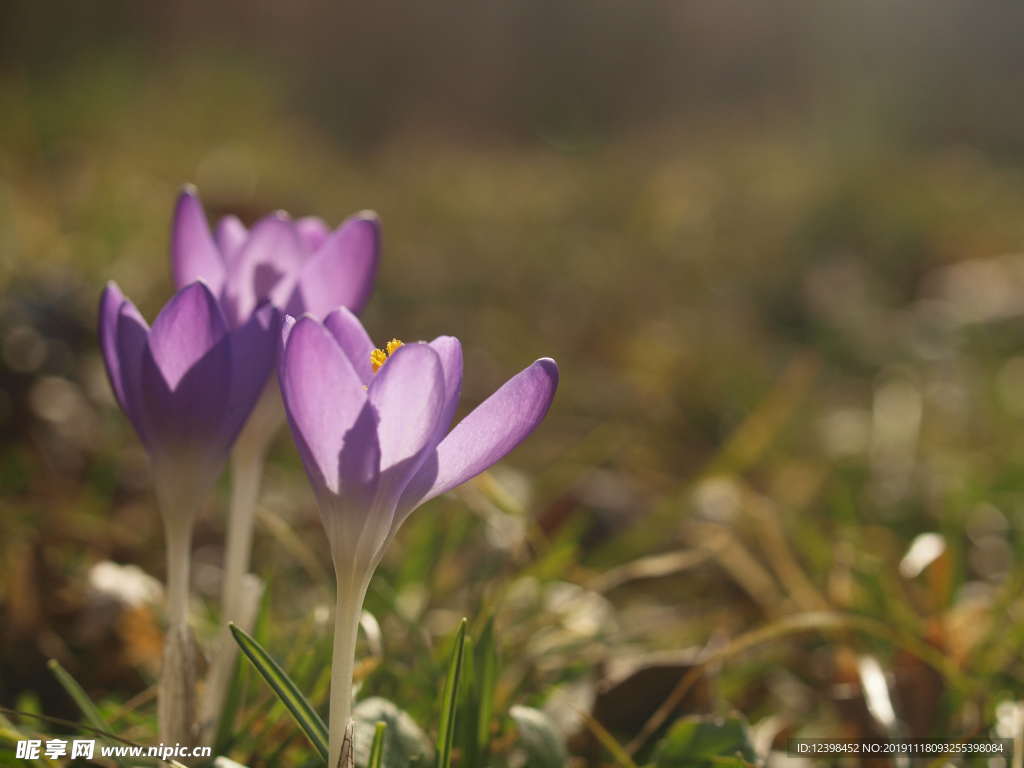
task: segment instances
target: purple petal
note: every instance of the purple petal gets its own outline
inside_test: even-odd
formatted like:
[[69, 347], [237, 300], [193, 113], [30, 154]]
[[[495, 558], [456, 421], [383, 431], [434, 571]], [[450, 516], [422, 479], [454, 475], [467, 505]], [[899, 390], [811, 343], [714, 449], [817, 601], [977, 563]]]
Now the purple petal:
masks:
[[[380, 447], [378, 439], [378, 414], [370, 403], [364, 402], [351, 427], [341, 436], [342, 446], [337, 459], [338, 497], [321, 498], [321, 515], [335, 554], [343, 547], [349, 562], [335, 564], [343, 567], [352, 568], [356, 559], [368, 561], [376, 552], [390, 527], [390, 520], [375, 520], [374, 513], [380, 479]], [[373, 541], [364, 541], [369, 533]], [[373, 550], [366, 553], [366, 547]]]
[[343, 306], [328, 314], [323, 324], [332, 334], [360, 377], [364, 384], [368, 384], [375, 378], [371, 363], [371, 354], [375, 348], [374, 344], [358, 319], [351, 311]]
[[322, 219], [317, 217], [309, 216], [298, 219], [295, 224], [298, 234], [307, 253], [311, 254], [320, 248], [329, 235], [329, 229]]
[[287, 305], [289, 314], [310, 313], [320, 318], [339, 306], [344, 306], [358, 314], [364, 307], [371, 292], [377, 268], [380, 244], [379, 223], [373, 214], [363, 213], [347, 220], [329, 237], [309, 260], [303, 269], [294, 292]]
[[236, 326], [245, 321], [263, 299], [268, 298], [278, 307], [283, 307], [287, 297], [292, 291], [304, 258], [301, 244], [292, 222], [279, 213], [262, 219], [254, 225], [246, 242], [235, 258], [227, 275], [223, 294], [226, 311], [232, 324]]
[[352, 429], [366, 402], [366, 392], [361, 381], [331, 334], [312, 318], [304, 317], [296, 322], [289, 335], [279, 367], [280, 385], [284, 404], [295, 439], [308, 474], [319, 495], [324, 491], [338, 492], [339, 459], [346, 433]]
[[221, 342], [227, 333], [226, 324], [218, 303], [210, 289], [202, 282], [195, 282], [180, 290], [162, 310], [154, 322], [150, 334], [150, 348], [155, 362], [168, 386], [174, 389], [182, 378], [213, 348]]
[[438, 442], [447, 432], [451, 426], [460, 399], [463, 370], [463, 358], [461, 344], [457, 338], [450, 336], [440, 336], [430, 342], [430, 346], [436, 351], [440, 359], [444, 374], [445, 390], [445, 401], [441, 416], [438, 423]]
[[348, 511], [349, 515], [358, 510], [369, 510], [375, 500], [380, 471], [381, 452], [378, 436], [379, 417], [377, 411], [369, 402], [365, 402], [352, 425], [342, 437], [342, 446], [338, 458], [338, 472], [339, 486], [343, 492], [347, 503], [354, 508]]
[[331, 546], [332, 558], [338, 575], [365, 572], [376, 562], [380, 549], [390, 530], [390, 516], [376, 514], [377, 487], [380, 477], [379, 470], [380, 452], [377, 440], [377, 412], [365, 400], [352, 425], [342, 437], [342, 446], [337, 462], [338, 492], [334, 493], [324, 487], [311, 475], [318, 499], [321, 518]]
[[200, 282], [186, 287], [177, 293], [156, 318], [150, 332], [148, 348], [142, 359], [141, 376], [142, 407], [152, 449], [158, 453], [190, 454], [196, 460], [222, 458], [231, 439], [225, 432], [227, 411], [231, 389], [231, 346], [219, 305], [206, 285]]
[[437, 438], [437, 426], [444, 404], [445, 393], [444, 376], [438, 355], [427, 343], [405, 344], [394, 352], [376, 375], [369, 388], [369, 400], [379, 415], [378, 437], [380, 445], [380, 485], [378, 493], [378, 507], [374, 510], [377, 518], [364, 534], [365, 546], [377, 553], [394, 527], [399, 498], [410, 480], [428, 457], [432, 457]]
[[121, 388], [120, 400], [123, 409], [135, 428], [141, 440], [152, 451], [151, 429], [147, 422], [147, 416], [142, 389], [142, 372], [143, 360], [148, 354], [148, 341], [149, 329], [142, 316], [130, 301], [124, 300], [121, 305], [114, 323], [114, 349], [112, 353], [117, 358]]
[[508, 381], [460, 422], [438, 445], [436, 464], [428, 461], [409, 484], [400, 502], [400, 521], [416, 506], [467, 481], [496, 463], [528, 436], [544, 417], [551, 403], [558, 384], [558, 369], [554, 359], [544, 358], [535, 362]]
[[438, 355], [427, 343], [414, 343], [404, 345], [394, 352], [373, 379], [369, 387], [368, 400], [378, 411], [380, 418], [378, 432], [381, 448], [381, 469], [386, 471], [417, 459], [424, 449], [432, 444], [438, 420], [444, 406], [445, 390], [444, 375]]
[[99, 309], [98, 329], [100, 345], [110, 385], [121, 408], [125, 409], [125, 403], [121, 372], [120, 360], [117, 350], [117, 323], [121, 308], [126, 300], [116, 283], [109, 281], [102, 294]]
[[236, 216], [228, 215], [219, 220], [216, 229], [215, 240], [225, 263], [230, 266], [244, 245], [249, 235], [248, 230]]
[[194, 187], [186, 187], [179, 195], [172, 220], [171, 245], [172, 276], [176, 287], [181, 288], [200, 279], [205, 280], [215, 293], [219, 293], [225, 278], [224, 260], [211, 235], [204, 211]]
[[234, 441], [261, 395], [277, 360], [277, 350], [281, 337], [282, 313], [267, 302], [250, 316], [250, 320], [230, 333], [232, 369], [231, 376], [231, 393], [225, 420], [224, 434], [229, 444]]

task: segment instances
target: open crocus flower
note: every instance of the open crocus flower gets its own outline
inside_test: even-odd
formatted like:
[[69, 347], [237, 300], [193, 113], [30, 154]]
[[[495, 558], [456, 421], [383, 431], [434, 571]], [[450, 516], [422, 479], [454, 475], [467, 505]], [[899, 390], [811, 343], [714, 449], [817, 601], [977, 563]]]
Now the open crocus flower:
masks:
[[296, 443], [315, 492], [331, 546], [338, 585], [330, 718], [331, 766], [336, 764], [351, 709], [351, 678], [357, 626], [370, 577], [399, 526], [416, 507], [483, 472], [519, 444], [544, 419], [558, 384], [558, 369], [553, 359], [541, 358], [516, 375], [449, 431], [458, 403], [462, 377], [461, 345], [454, 337], [440, 337], [431, 342], [391, 343], [377, 350], [355, 315], [343, 308], [329, 314], [323, 324], [310, 317], [286, 321], [286, 335], [278, 373], [282, 397]]
[[151, 327], [114, 283], [109, 283], [101, 298], [99, 318], [100, 344], [110, 382], [118, 403], [128, 416], [151, 458], [156, 493], [166, 532], [169, 622], [159, 700], [160, 736], [165, 743], [193, 739], [193, 645], [186, 625], [191, 533], [195, 514], [225, 463], [230, 449], [262, 390], [275, 361], [276, 340], [280, 334], [281, 312], [265, 303], [238, 327], [231, 330], [212, 291], [202, 282], [195, 282], [181, 289], [161, 311]]

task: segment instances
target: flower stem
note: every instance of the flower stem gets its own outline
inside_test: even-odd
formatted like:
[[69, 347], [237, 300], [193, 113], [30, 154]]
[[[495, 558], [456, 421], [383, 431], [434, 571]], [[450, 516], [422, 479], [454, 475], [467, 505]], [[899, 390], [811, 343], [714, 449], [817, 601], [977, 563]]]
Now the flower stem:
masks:
[[167, 563], [167, 617], [170, 626], [187, 625], [188, 609], [192, 527], [191, 520], [178, 519], [170, 520], [165, 516], [166, 553]]
[[[237, 623], [242, 609], [242, 582], [249, 568], [256, 508], [260, 489], [266, 452], [283, 418], [276, 382], [272, 381], [267, 384], [248, 421], [238, 438], [231, 456], [231, 495], [226, 532], [224, 571], [222, 587], [222, 624], [232, 621]], [[229, 646], [237, 651], [233, 642]]]
[[256, 508], [262, 475], [265, 443], [257, 446], [253, 441], [240, 440], [231, 456], [231, 496], [227, 522], [221, 602], [221, 629], [218, 635], [208, 677], [201, 718], [208, 742], [213, 737], [218, 727], [238, 649], [228, 630], [228, 623], [233, 622], [248, 632], [253, 612], [245, 597], [244, 585], [250, 562]]
[[329, 766], [337, 766], [340, 757], [347, 726], [351, 717], [353, 677], [358, 628], [369, 580], [364, 580], [362, 584], [353, 584], [339, 577], [335, 618], [329, 718], [330, 750]]
[[243, 577], [249, 568], [254, 525], [255, 511], [259, 493], [263, 467], [263, 451], [247, 450], [248, 446], [239, 446], [231, 455], [231, 495], [226, 534], [224, 574], [222, 589], [222, 622], [237, 621], [240, 606], [239, 601]]
[[195, 717], [195, 646], [188, 623], [190, 557], [192, 526], [192, 511], [168, 510], [161, 500], [161, 509], [165, 525], [167, 565], [167, 611], [168, 625], [165, 639], [163, 663], [158, 691], [158, 715], [160, 740], [166, 744], [191, 742]]

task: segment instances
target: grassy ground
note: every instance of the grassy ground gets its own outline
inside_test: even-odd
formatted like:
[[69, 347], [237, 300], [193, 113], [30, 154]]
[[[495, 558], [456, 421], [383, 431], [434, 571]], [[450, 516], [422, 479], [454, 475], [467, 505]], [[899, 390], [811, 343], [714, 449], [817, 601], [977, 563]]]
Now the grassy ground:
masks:
[[[141, 449], [108, 392], [94, 340], [94, 307], [104, 281], [115, 278], [150, 318], [169, 292], [165, 234], [177, 185], [194, 180], [211, 209], [253, 218], [275, 207], [337, 219], [369, 207], [381, 214], [386, 245], [378, 289], [364, 320], [377, 338], [458, 335], [466, 347], [465, 407], [477, 403], [512, 373], [543, 354], [559, 360], [563, 382], [548, 420], [529, 443], [483, 479], [419, 511], [403, 530], [372, 586], [367, 607], [382, 627], [380, 647], [361, 647], [361, 698], [384, 695], [433, 732], [449, 641], [461, 615], [477, 630], [494, 614], [501, 662], [497, 712], [519, 703], [548, 709], [579, 761], [628, 764], [596, 739], [591, 714], [642, 764], [662, 723], [684, 713], [743, 713], [763, 754], [792, 735], [969, 737], [1009, 728], [1022, 695], [1024, 471], [1024, 256], [1024, 187], [1019, 170], [962, 147], [916, 149], [845, 133], [838, 126], [711, 119], [627, 134], [492, 145], [411, 133], [364, 152], [345, 148], [289, 106], [280, 86], [219, 65], [140, 74], [113, 61], [38, 83], [10, 75], [0, 89], [0, 412], [0, 605], [4, 618], [0, 704], [75, 719], [78, 713], [44, 666], [57, 657], [131, 739], [153, 740], [148, 690], [159, 662], [159, 608], [108, 606], [89, 587], [89, 568], [106, 559], [162, 575], [161, 540]], [[269, 588], [261, 637], [318, 705], [325, 703], [331, 579], [325, 544], [293, 447], [282, 433], [268, 468], [255, 561]], [[282, 708], [251, 678], [231, 756], [254, 764], [299, 765], [311, 753]], [[223, 487], [197, 531], [195, 581], [207, 632], [213, 627], [225, 491]]]

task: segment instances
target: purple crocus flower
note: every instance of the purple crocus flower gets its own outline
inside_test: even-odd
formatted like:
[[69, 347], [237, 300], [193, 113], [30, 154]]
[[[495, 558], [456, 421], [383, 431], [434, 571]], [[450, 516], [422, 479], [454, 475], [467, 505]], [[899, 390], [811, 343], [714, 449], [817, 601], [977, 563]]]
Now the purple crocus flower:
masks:
[[226, 461], [229, 450], [262, 391], [275, 362], [276, 340], [280, 336], [281, 312], [265, 302], [237, 327], [230, 328], [212, 291], [201, 281], [184, 286], [161, 311], [150, 328], [134, 305], [111, 281], [102, 294], [99, 316], [100, 345], [113, 392], [151, 457], [156, 494], [166, 534], [168, 623], [158, 701], [161, 740], [167, 743], [194, 739], [194, 646], [187, 623], [187, 612], [191, 533], [195, 514]]
[[172, 223], [171, 252], [173, 279], [178, 288], [203, 278], [217, 297], [232, 328], [243, 324], [264, 299], [294, 317], [307, 312], [321, 318], [339, 305], [358, 313], [363, 309], [371, 293], [378, 262], [380, 237], [378, 220], [372, 212], [355, 213], [332, 232], [320, 218], [306, 217], [293, 220], [280, 211], [260, 219], [248, 230], [235, 215], [221, 218], [212, 234], [196, 189], [187, 185], [179, 195]]
[[398, 527], [416, 507], [485, 471], [519, 444], [544, 419], [558, 384], [558, 367], [552, 358], [541, 358], [514, 376], [452, 429], [463, 374], [461, 346], [456, 338], [444, 336], [430, 342], [403, 344], [394, 340], [378, 350], [354, 314], [341, 308], [328, 315], [322, 324], [313, 318], [286, 319], [286, 337], [279, 367], [280, 388], [290, 425], [319, 504], [322, 519], [331, 544], [338, 588], [330, 719], [331, 765], [336, 764], [351, 707], [351, 676], [358, 619], [370, 578]]
[[187, 476], [190, 484], [205, 492], [223, 466], [229, 450], [254, 405], [274, 365], [281, 313], [266, 302], [238, 327], [230, 328], [212, 291], [199, 280], [182, 288], [160, 312], [151, 329], [132, 302], [110, 281], [102, 294], [99, 321], [100, 343], [110, 382], [118, 403], [129, 418], [152, 459], [158, 482], [174, 482], [177, 494], [185, 492], [180, 477]]

